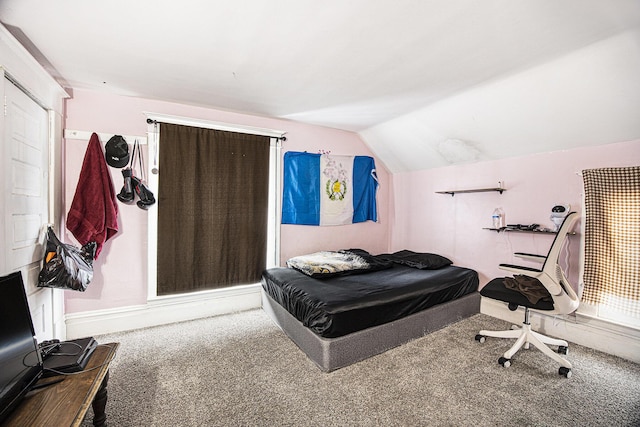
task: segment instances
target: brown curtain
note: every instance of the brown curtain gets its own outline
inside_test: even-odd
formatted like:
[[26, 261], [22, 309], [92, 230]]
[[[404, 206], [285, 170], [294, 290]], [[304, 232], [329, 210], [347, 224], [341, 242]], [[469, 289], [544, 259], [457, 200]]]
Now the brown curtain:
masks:
[[640, 167], [635, 167], [590, 169], [583, 171], [586, 215], [585, 230], [584, 290], [583, 301], [592, 304], [603, 304], [614, 310], [640, 319]]
[[160, 127], [160, 148], [158, 210], [157, 288], [158, 295], [182, 293], [258, 282], [266, 264], [268, 201], [269, 137], [162, 123]]

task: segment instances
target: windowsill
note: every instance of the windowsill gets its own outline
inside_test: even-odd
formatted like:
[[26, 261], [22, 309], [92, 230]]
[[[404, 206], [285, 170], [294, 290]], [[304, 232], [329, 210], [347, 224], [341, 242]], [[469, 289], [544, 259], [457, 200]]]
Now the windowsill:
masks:
[[577, 311], [574, 313], [577, 323], [587, 324], [593, 327], [609, 332], [617, 333], [622, 335], [635, 336], [640, 336], [640, 325], [634, 325], [626, 323], [613, 321], [614, 320], [606, 319]]
[[163, 305], [182, 304], [196, 301], [200, 301], [215, 298], [219, 298], [229, 296], [235, 296], [247, 293], [253, 293], [260, 289], [260, 283], [256, 283], [254, 284], [231, 286], [224, 288], [200, 291], [190, 293], [149, 297], [147, 301], [149, 305], [159, 306]]

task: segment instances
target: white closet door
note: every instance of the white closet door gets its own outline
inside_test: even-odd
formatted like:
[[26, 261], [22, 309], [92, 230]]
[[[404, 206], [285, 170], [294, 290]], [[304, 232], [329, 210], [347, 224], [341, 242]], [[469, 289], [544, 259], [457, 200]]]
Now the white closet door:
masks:
[[49, 221], [48, 214], [48, 113], [21, 90], [5, 78], [4, 83], [4, 102], [2, 164], [3, 204], [2, 208], [4, 220], [2, 274], [7, 274], [18, 270], [22, 271], [37, 336], [39, 340], [48, 339], [53, 337], [52, 290], [36, 288], [43, 253], [42, 231]]

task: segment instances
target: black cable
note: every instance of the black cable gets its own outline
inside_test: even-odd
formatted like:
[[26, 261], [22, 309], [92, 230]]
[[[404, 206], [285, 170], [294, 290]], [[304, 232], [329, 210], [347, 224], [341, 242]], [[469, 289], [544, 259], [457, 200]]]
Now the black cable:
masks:
[[79, 351], [75, 353], [71, 353], [65, 352], [66, 353], [58, 352], [53, 352], [48, 355], [48, 357], [53, 356], [76, 356], [80, 354], [83, 349], [83, 347], [77, 343], [73, 342], [62, 342], [56, 344], [60, 346], [58, 347], [61, 348], [63, 344], [64, 345], [70, 344], [71, 345], [78, 347]]

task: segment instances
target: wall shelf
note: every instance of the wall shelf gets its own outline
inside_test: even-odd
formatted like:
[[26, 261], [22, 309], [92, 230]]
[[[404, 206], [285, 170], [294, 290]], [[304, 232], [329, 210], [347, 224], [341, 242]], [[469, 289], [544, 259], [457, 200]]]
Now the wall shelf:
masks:
[[487, 230], [499, 232], [513, 232], [524, 233], [545, 234], [558, 234], [554, 231], [548, 230], [542, 230], [538, 229], [532, 230], [520, 229], [504, 227], [502, 228], [484, 228], [482, 229]]
[[[502, 228], [483, 228], [483, 230], [487, 230], [499, 232], [507, 232], [526, 233], [541, 234], [554, 235], [558, 233], [552, 230], [542, 229], [529, 230], [523, 229], [519, 229], [504, 227]], [[574, 235], [577, 233], [573, 231], [566, 234], [570, 235]]]
[[457, 193], [467, 193], [490, 192], [498, 192], [501, 194], [506, 190], [503, 186], [503, 182], [498, 182], [499, 186], [497, 187], [482, 188], [474, 189], [449, 190], [441, 191], [436, 191], [437, 194], [449, 194], [453, 196]]
[[494, 192], [492, 191], [499, 192], [501, 195], [503, 191], [507, 191], [505, 190], [507, 189], [495, 187], [497, 188], [484, 188], [478, 189], [456, 190], [438, 191], [435, 193], [440, 194], [449, 194], [453, 196], [457, 193], [468, 193], [489, 192]]
[[[89, 142], [91, 135], [95, 132], [78, 130], [64, 129], [64, 139], [71, 140], [79, 140]], [[129, 144], [133, 144], [133, 142], [137, 139], [142, 146], [147, 144], [147, 136], [121, 135]], [[96, 132], [102, 144], [106, 144], [106, 142], [116, 133], [102, 133]]]

